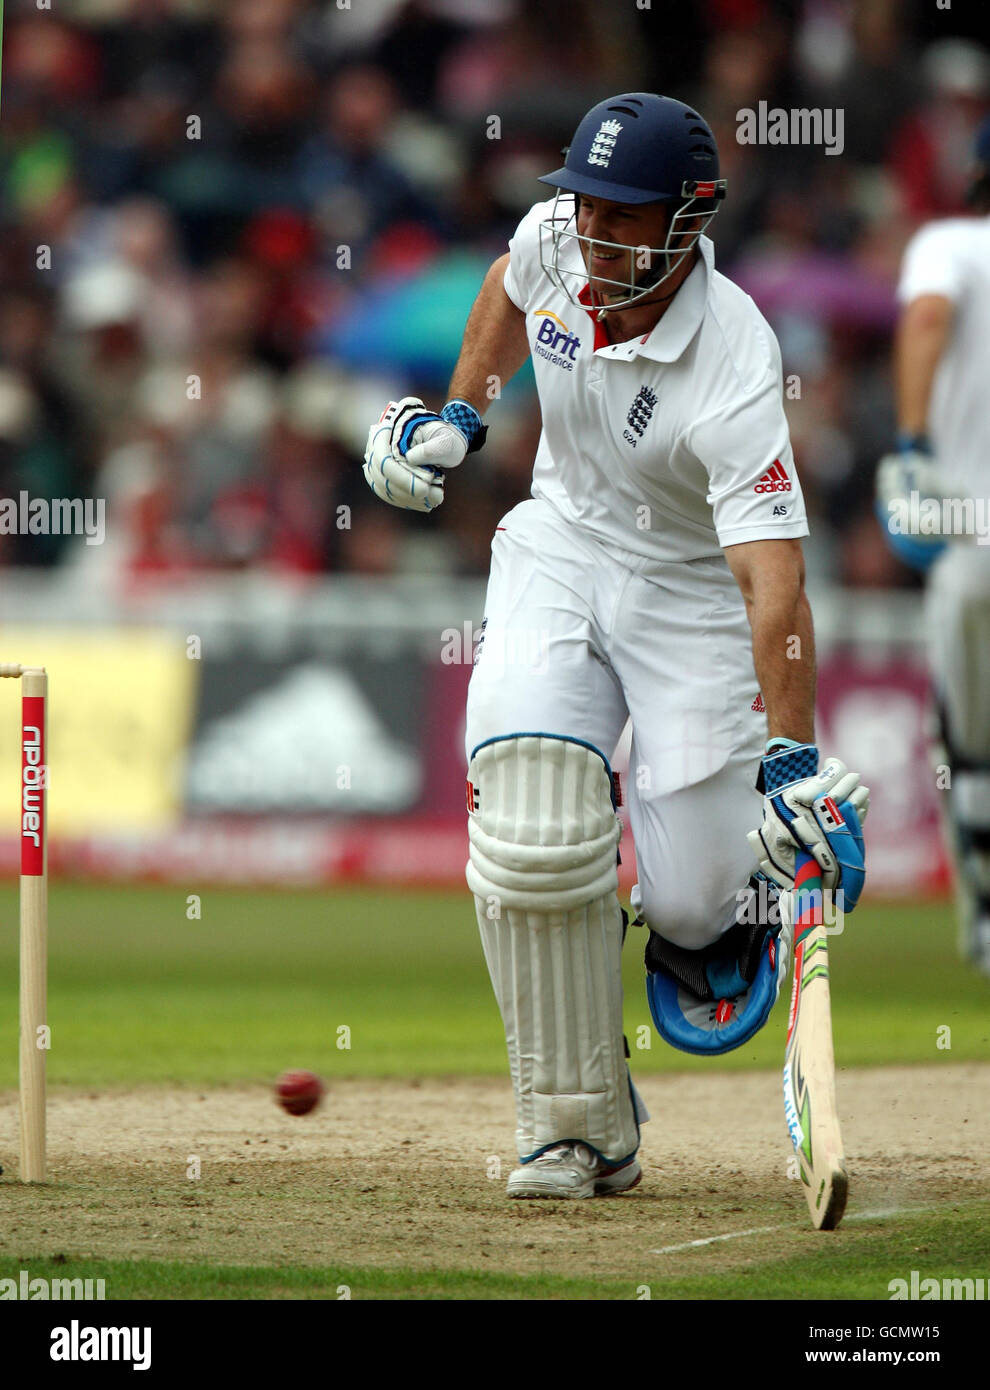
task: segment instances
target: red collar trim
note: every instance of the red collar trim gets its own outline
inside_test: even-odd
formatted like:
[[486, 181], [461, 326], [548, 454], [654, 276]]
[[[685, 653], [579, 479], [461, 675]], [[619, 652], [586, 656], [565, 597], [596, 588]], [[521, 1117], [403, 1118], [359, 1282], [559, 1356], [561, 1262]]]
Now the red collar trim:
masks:
[[[603, 323], [597, 316], [598, 311], [590, 306], [590, 287], [587, 283], [579, 293], [578, 299], [592, 320], [595, 332], [594, 343], [594, 351], [610, 346], [612, 342]], [[653, 328], [639, 339], [641, 345], [645, 344], [652, 334]]]
[[593, 347], [594, 351], [610, 346], [611, 342], [604, 324], [597, 316], [598, 310], [590, 306], [591, 302], [590, 285], [586, 284], [579, 293], [578, 299], [591, 319], [594, 326], [594, 342]]

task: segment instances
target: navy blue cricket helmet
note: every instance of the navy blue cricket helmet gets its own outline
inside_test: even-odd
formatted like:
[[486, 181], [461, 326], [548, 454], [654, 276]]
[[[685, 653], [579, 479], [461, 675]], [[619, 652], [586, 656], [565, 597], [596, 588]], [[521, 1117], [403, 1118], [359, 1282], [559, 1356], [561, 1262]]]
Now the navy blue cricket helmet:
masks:
[[657, 201], [683, 201], [685, 183], [712, 183], [719, 180], [719, 157], [713, 132], [700, 114], [680, 101], [657, 94], [639, 92], [610, 97], [593, 107], [580, 122], [568, 149], [564, 166], [542, 177], [540, 181], [570, 192], [622, 203], [645, 203]]
[[[628, 93], [599, 102], [583, 118], [566, 153], [564, 166], [540, 179], [558, 190], [552, 213], [540, 223], [540, 259], [545, 274], [570, 301], [578, 304], [585, 285], [602, 312], [630, 307], [661, 288], [693, 252], [726, 195], [727, 180], [720, 178], [717, 146], [710, 127], [694, 109], [674, 99], [650, 93]], [[625, 243], [593, 242], [625, 253], [626, 273], [607, 280], [596, 275], [594, 290], [588, 280], [584, 260], [593, 248], [589, 238], [576, 232], [576, 208], [579, 195], [625, 204], [672, 203], [663, 247], [648, 248], [651, 263], [642, 269]]]

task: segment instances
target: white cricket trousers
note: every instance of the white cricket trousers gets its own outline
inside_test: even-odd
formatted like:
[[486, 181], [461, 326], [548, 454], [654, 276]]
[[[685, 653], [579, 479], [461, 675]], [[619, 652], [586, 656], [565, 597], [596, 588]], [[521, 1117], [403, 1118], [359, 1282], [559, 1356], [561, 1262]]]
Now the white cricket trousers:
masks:
[[951, 545], [935, 564], [929, 579], [926, 601], [930, 661], [935, 687], [947, 721], [949, 738], [958, 755], [976, 763], [990, 763], [990, 547], [959, 542]]
[[483, 635], [467, 695], [466, 756], [485, 739], [517, 733], [544, 733], [586, 740], [611, 759], [628, 718], [632, 728], [630, 764], [625, 789], [644, 913], [652, 929], [686, 949], [700, 949], [716, 939], [735, 919], [737, 897], [756, 867], [745, 836], [762, 822], [762, 802], [754, 786], [766, 737], [766, 716], [759, 710], [749, 628], [742, 597], [723, 556], [662, 564], [616, 551], [566, 519], [544, 499], [528, 499], [504, 516], [494, 538]]

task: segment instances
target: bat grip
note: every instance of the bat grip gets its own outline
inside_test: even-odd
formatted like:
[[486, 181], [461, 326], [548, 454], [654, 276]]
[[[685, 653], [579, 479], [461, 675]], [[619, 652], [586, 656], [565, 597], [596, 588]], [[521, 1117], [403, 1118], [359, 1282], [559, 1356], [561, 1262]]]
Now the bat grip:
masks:
[[800, 890], [806, 887], [812, 888], [814, 887], [821, 888], [821, 869], [813, 855], [803, 848], [797, 848], [795, 854], [795, 890]]
[[816, 859], [806, 850], [798, 848], [795, 854], [795, 915], [796, 929], [823, 921], [824, 896], [821, 869]]

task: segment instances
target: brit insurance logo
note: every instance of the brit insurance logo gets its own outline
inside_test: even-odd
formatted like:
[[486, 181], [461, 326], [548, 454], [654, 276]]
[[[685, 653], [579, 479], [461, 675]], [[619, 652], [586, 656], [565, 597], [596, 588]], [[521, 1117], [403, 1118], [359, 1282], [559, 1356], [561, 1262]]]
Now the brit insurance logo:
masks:
[[540, 323], [534, 347], [534, 351], [553, 365], [559, 366], [568, 371], [573, 371], [576, 354], [581, 345], [581, 340], [558, 316], [548, 309], [536, 311], [535, 317]]

